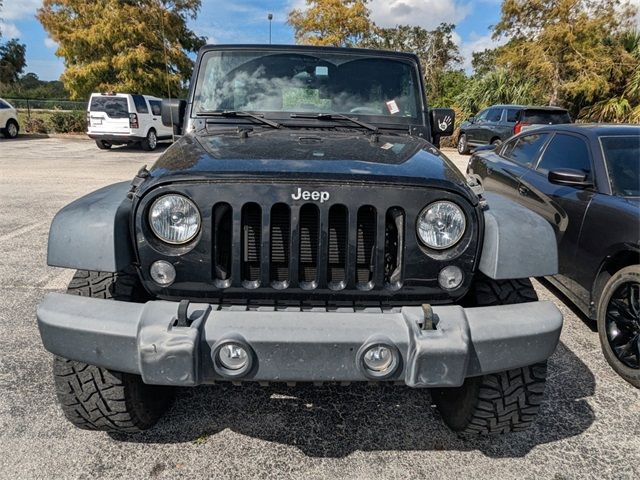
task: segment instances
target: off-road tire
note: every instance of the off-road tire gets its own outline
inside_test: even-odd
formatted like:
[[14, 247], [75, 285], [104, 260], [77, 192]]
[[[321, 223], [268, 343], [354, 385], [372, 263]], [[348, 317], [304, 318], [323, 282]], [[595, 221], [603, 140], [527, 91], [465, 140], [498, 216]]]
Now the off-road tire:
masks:
[[616, 356], [609, 342], [606, 329], [606, 322], [607, 308], [612, 296], [620, 286], [626, 283], [640, 283], [640, 265], [633, 265], [624, 268], [612, 275], [605, 285], [599, 298], [597, 309], [597, 324], [600, 342], [604, 357], [615, 372], [636, 388], [640, 388], [640, 370], [626, 365]]
[[147, 151], [152, 151], [156, 149], [158, 143], [157, 134], [154, 129], [150, 129], [145, 139], [143, 139], [140, 143], [142, 150]]
[[470, 152], [466, 134], [462, 133], [458, 138], [457, 145], [457, 150], [459, 154], [464, 155], [468, 155]]
[[95, 142], [98, 148], [102, 150], [106, 150], [111, 149], [112, 145], [112, 144], [103, 140], [96, 140]]
[[436, 389], [431, 394], [444, 421], [453, 431], [467, 435], [481, 435], [507, 433], [525, 430], [532, 425], [543, 402], [547, 369], [547, 364], [545, 362], [525, 367], [479, 377], [468, 378], [461, 387]]
[[116, 372], [55, 356], [53, 366], [56, 394], [66, 418], [77, 427], [82, 429], [129, 433], [136, 433], [152, 427], [167, 409], [171, 399], [170, 388], [144, 384], [139, 376], [125, 373]]
[[[432, 389], [431, 395], [445, 423], [454, 431], [464, 435], [482, 435], [514, 432], [528, 429], [533, 422], [543, 401], [546, 379], [547, 361], [524, 367], [477, 377], [467, 378], [461, 387]], [[478, 272], [474, 280], [474, 284], [465, 300], [465, 306], [492, 306], [516, 304], [537, 301], [537, 295], [529, 279], [507, 280], [493, 280]]]
[[[82, 429], [130, 433], [142, 431], [154, 425], [171, 403], [173, 391], [171, 388], [144, 384], [140, 376], [131, 374], [118, 372], [55, 356], [53, 366], [54, 380], [57, 398], [66, 417], [71, 423]], [[115, 274], [80, 270], [75, 273], [66, 293], [96, 298], [124, 301], [144, 301], [145, 297], [136, 275], [132, 272]]]

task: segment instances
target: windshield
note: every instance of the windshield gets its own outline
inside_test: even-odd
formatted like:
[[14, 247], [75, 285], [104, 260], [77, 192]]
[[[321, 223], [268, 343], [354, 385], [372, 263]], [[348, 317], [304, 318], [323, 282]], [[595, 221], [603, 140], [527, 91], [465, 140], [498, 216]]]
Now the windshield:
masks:
[[111, 118], [127, 118], [129, 117], [127, 97], [103, 96], [91, 97], [90, 107], [89, 108], [90, 112], [99, 112], [106, 113]]
[[197, 84], [194, 103], [194, 114], [203, 111], [240, 111], [261, 112], [267, 116], [284, 117], [278, 113], [318, 113], [363, 116], [374, 122], [383, 123], [421, 124], [419, 84], [415, 65], [407, 61], [353, 54], [339, 54], [327, 52], [278, 52], [234, 51], [212, 51], [205, 55]]
[[612, 189], [614, 195], [625, 196], [640, 196], [640, 136], [612, 136], [608, 137], [601, 137], [600, 140], [604, 156], [606, 161]]

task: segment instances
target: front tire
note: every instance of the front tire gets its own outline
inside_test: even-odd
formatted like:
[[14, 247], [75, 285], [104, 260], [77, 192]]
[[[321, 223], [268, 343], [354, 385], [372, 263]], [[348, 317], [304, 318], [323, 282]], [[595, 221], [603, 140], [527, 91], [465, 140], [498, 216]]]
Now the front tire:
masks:
[[[514, 432], [524, 430], [530, 427], [535, 419], [543, 400], [546, 381], [547, 361], [524, 367], [466, 379], [462, 386], [454, 388], [440, 388], [431, 390], [432, 398], [445, 422], [453, 431], [466, 435], [482, 435]], [[464, 302], [465, 306], [473, 307], [507, 305], [537, 301], [537, 295], [529, 279], [507, 280], [493, 280], [478, 272], [473, 286]]]
[[[58, 401], [67, 419], [77, 427], [82, 429], [129, 433], [135, 433], [149, 428], [155, 424], [171, 403], [173, 391], [170, 387], [157, 386], [144, 384], [140, 376], [111, 370], [55, 356], [53, 366], [54, 380]], [[96, 298], [138, 302], [146, 300], [137, 275], [131, 271], [117, 274], [87, 271], [77, 271], [66, 293]]]
[[14, 139], [18, 137], [19, 131], [19, 126], [17, 122], [12, 119], [7, 122], [5, 129], [4, 128], [3, 132], [6, 138], [10, 139]]
[[154, 129], [150, 129], [145, 139], [141, 141], [141, 148], [146, 151], [152, 151], [156, 149], [158, 141], [157, 139], [157, 135]]
[[466, 134], [465, 135], [464, 133], [459, 136], [457, 144], [457, 150], [459, 154], [464, 155], [468, 155], [470, 152]]
[[597, 316], [597, 323], [599, 336], [604, 357], [615, 372], [628, 382], [640, 389], [640, 265], [633, 265], [622, 269], [613, 275], [605, 285], [598, 303]]

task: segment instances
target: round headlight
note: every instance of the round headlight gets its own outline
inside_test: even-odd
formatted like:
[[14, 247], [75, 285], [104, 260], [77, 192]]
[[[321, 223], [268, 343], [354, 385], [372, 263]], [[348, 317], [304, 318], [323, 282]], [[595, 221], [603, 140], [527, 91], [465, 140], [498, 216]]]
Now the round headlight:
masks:
[[463, 236], [466, 228], [466, 222], [464, 213], [460, 207], [453, 202], [445, 201], [438, 201], [429, 205], [422, 210], [418, 217], [417, 224], [417, 230], [420, 240], [429, 248], [440, 250], [449, 248], [455, 245]]
[[187, 198], [181, 195], [169, 194], [156, 199], [152, 205], [149, 214], [149, 220], [152, 231], [158, 238], [167, 243], [174, 244], [183, 244], [192, 240], [197, 234], [199, 230], [201, 220], [199, 211], [193, 202]]

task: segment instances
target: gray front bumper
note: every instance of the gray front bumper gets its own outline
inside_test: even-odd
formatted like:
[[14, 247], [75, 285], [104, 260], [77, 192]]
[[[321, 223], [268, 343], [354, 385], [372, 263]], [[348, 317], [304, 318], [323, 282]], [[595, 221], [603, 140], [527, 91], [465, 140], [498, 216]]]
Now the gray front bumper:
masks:
[[435, 330], [421, 330], [418, 324], [423, 316], [421, 307], [405, 307], [396, 312], [368, 311], [269, 311], [240, 308], [221, 309], [215, 305], [193, 303], [188, 308], [189, 327], [176, 326], [178, 302], [158, 301], [138, 304], [52, 293], [46, 296], [37, 311], [38, 324], [45, 348], [56, 355], [114, 370], [141, 375], [145, 383], [190, 386], [226, 379], [214, 369], [211, 352], [220, 341], [227, 339], [239, 340], [249, 345], [253, 351], [254, 366], [241, 380], [288, 382], [305, 381], [369, 381], [360, 360], [363, 345], [380, 342], [395, 346], [401, 358], [399, 368], [386, 380], [400, 381], [411, 387], [440, 387], [461, 385], [465, 378], [525, 366], [547, 359], [556, 348], [562, 325], [562, 315], [552, 302], [540, 302], [503, 306], [464, 309], [458, 306], [440, 306], [433, 309], [438, 319]]

